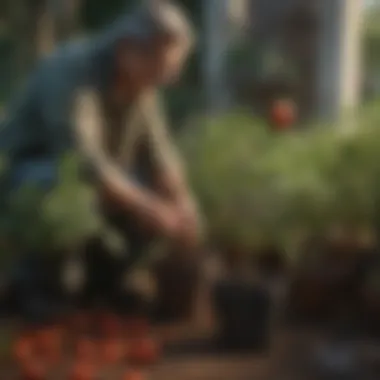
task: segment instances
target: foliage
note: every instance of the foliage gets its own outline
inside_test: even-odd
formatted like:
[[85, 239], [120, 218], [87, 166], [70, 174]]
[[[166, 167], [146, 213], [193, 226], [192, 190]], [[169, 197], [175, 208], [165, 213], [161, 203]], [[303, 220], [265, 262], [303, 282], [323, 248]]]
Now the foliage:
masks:
[[46, 197], [42, 205], [42, 212], [47, 224], [53, 228], [53, 242], [59, 246], [68, 247], [73, 244], [77, 244], [85, 238], [93, 235], [100, 230], [102, 224], [95, 207], [96, 201], [94, 189], [80, 178], [79, 161], [75, 156], [66, 156], [62, 163], [60, 170], [60, 184], [50, 193]]
[[368, 69], [372, 70], [375, 69], [377, 70], [380, 64], [380, 7], [371, 7], [366, 16], [366, 20], [364, 30], [364, 60], [366, 64]]
[[363, 111], [358, 128], [355, 132], [344, 135], [338, 127], [317, 127], [294, 133], [274, 133], [247, 114], [241, 112], [218, 119], [206, 119], [196, 131], [186, 132], [181, 137], [181, 144], [189, 162], [190, 175], [210, 224], [212, 234], [219, 237], [223, 236], [245, 245], [252, 246], [269, 240], [285, 244], [291, 243], [302, 236], [326, 229], [335, 224], [358, 227], [378, 227], [380, 198], [380, 162], [379, 151], [380, 131], [378, 127], [380, 119], [379, 106], [375, 105]]
[[81, 17], [83, 25], [89, 30], [97, 30], [103, 27], [114, 20], [117, 15], [121, 12], [127, 10], [135, 5], [139, 1], [133, 0], [110, 0], [106, 2], [88, 0], [84, 0], [84, 2], [81, 11]]
[[63, 158], [60, 168], [59, 179], [59, 184], [48, 192], [42, 188], [30, 185], [22, 187], [10, 194], [8, 207], [3, 208], [1, 232], [5, 239], [11, 242], [13, 252], [34, 251], [44, 253], [49, 253], [53, 251], [61, 251], [68, 248], [74, 248], [86, 238], [91, 236], [100, 231], [102, 224], [99, 216], [95, 209], [94, 191], [79, 177], [79, 162], [73, 154]]

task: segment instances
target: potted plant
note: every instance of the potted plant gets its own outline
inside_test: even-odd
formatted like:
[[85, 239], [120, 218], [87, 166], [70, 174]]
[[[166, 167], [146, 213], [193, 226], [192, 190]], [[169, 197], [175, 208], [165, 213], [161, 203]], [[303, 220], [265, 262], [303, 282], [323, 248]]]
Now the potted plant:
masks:
[[214, 283], [212, 288], [211, 297], [218, 328], [216, 338], [218, 345], [221, 349], [237, 351], [244, 350], [262, 351], [268, 348], [270, 341], [271, 313], [272, 299], [268, 289], [258, 275], [252, 262], [251, 250], [240, 241], [220, 239], [218, 251], [223, 260], [225, 269]]
[[[345, 134], [338, 128], [305, 128], [296, 133], [274, 134], [247, 113], [225, 115], [220, 119], [207, 118], [203, 127], [183, 133], [181, 140], [185, 154], [189, 159], [189, 168], [192, 181], [210, 225], [211, 237], [223, 236], [228, 241], [233, 242], [233, 258], [241, 248], [253, 250], [264, 242], [284, 247], [287, 252], [295, 252], [295, 260], [303, 251], [318, 250], [317, 254], [308, 254], [309, 264], [298, 270], [296, 288], [302, 290], [301, 303], [313, 303], [306, 308], [319, 310], [326, 301], [333, 307], [332, 295], [340, 292], [352, 267], [354, 252], [359, 246], [356, 237], [363, 230], [373, 230], [378, 220], [380, 178], [379, 153], [378, 147], [379, 135], [378, 128], [379, 118], [378, 107], [361, 113], [360, 127]], [[333, 225], [343, 229], [344, 237], [332, 240], [330, 232]], [[318, 236], [316, 247], [303, 247], [303, 240], [310, 236]], [[226, 281], [243, 281], [244, 276], [237, 270]], [[330, 284], [335, 290], [326, 289], [325, 274], [332, 269]], [[216, 297], [222, 305], [220, 294], [227, 294], [226, 286], [222, 286]], [[219, 306], [219, 310], [229, 311], [235, 308]], [[254, 274], [245, 276], [253, 282]], [[231, 299], [237, 298], [237, 289]]]
[[317, 237], [312, 239], [303, 247], [292, 273], [292, 278], [289, 291], [288, 302], [291, 313], [298, 318], [300, 317], [308, 320], [316, 321], [326, 317], [336, 305], [333, 295], [336, 289], [334, 287], [335, 274], [332, 272], [333, 268], [329, 256], [328, 248], [321, 237]]
[[380, 327], [378, 322], [380, 315], [380, 272], [378, 258], [377, 258], [376, 262], [368, 269], [363, 283], [360, 290], [360, 294], [362, 299], [362, 308], [366, 322], [366, 326], [371, 330], [369, 331], [379, 333], [380, 331]]
[[264, 350], [268, 348], [270, 342], [271, 300], [268, 290], [259, 282], [248, 278], [231, 276], [220, 281], [215, 285], [213, 293], [213, 301], [219, 329], [218, 331], [217, 340], [221, 348], [229, 350]]

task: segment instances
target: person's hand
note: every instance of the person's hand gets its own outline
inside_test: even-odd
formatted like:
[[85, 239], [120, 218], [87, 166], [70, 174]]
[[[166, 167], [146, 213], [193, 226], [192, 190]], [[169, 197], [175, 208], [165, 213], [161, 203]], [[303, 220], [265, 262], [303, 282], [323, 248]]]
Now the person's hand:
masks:
[[153, 206], [150, 207], [149, 213], [145, 216], [146, 226], [157, 234], [167, 238], [171, 240], [177, 240], [181, 234], [183, 222], [183, 218], [178, 209], [171, 204], [161, 200], [155, 202]]
[[186, 250], [190, 250], [195, 248], [200, 244], [201, 234], [200, 220], [195, 203], [189, 202], [172, 202], [158, 201], [156, 204], [150, 217], [150, 224], [157, 233], [168, 238], [176, 245], [180, 248]]
[[[152, 193], [146, 192], [144, 195], [144, 201], [134, 210], [129, 211], [135, 218], [136, 223], [144, 230], [149, 233], [173, 239], [179, 234], [180, 224], [181, 217], [177, 209], [166, 201], [158, 197]], [[122, 209], [121, 203], [117, 203], [112, 195], [105, 191], [99, 191], [99, 199], [101, 208], [109, 212], [118, 213], [129, 212]]]

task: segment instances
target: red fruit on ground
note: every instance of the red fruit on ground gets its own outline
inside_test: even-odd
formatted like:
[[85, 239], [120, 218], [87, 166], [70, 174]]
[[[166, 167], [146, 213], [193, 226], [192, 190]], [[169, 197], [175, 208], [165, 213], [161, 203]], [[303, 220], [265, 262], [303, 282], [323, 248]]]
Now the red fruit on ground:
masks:
[[70, 375], [69, 380], [92, 380], [96, 378], [96, 371], [95, 366], [89, 363], [85, 362], [79, 362], [74, 365], [74, 367]]
[[150, 329], [149, 326], [149, 322], [147, 319], [143, 318], [139, 318], [135, 317], [137, 318], [130, 318], [125, 322], [126, 330], [128, 336], [137, 337], [143, 337], [148, 335]]
[[288, 129], [293, 126], [296, 121], [297, 117], [297, 111], [295, 103], [291, 100], [285, 99], [281, 99], [275, 101], [272, 106], [271, 111], [271, 120], [275, 128], [279, 130]]
[[123, 375], [122, 380], [143, 380], [146, 378], [142, 371], [134, 370], [129, 370]]
[[91, 339], [87, 338], [81, 338], [77, 341], [76, 348], [76, 355], [77, 359], [82, 360], [88, 360], [90, 361], [95, 359], [96, 358], [97, 350], [97, 346], [95, 342]]
[[21, 364], [21, 379], [24, 380], [45, 380], [47, 375], [47, 373], [46, 369], [42, 364], [42, 363], [37, 361], [34, 359], [30, 359], [25, 361]]
[[89, 314], [87, 313], [77, 313], [71, 317], [70, 320], [69, 325], [71, 330], [73, 330], [77, 332], [84, 333], [88, 331], [91, 326], [91, 318]]
[[33, 343], [31, 338], [27, 337], [23, 337], [16, 340], [14, 344], [13, 350], [13, 354], [14, 358], [18, 361], [23, 361], [31, 357], [33, 353]]
[[101, 317], [101, 330], [104, 334], [109, 335], [118, 335], [121, 333], [122, 327], [121, 320], [117, 316], [110, 314], [106, 314], [102, 316]]
[[125, 347], [122, 341], [115, 339], [110, 339], [102, 343], [101, 352], [102, 361], [106, 364], [115, 364], [123, 359], [125, 355]]
[[61, 347], [56, 347], [50, 351], [45, 353], [45, 359], [49, 365], [55, 365], [59, 363], [62, 359], [62, 351]]
[[46, 352], [57, 351], [61, 345], [62, 341], [62, 337], [61, 332], [58, 328], [54, 327], [43, 329], [36, 333], [36, 344], [38, 349], [43, 351]]
[[129, 347], [128, 354], [128, 358], [131, 362], [140, 364], [149, 365], [154, 363], [158, 360], [159, 354], [159, 349], [158, 345], [156, 341], [150, 338], [142, 338], [144, 339], [139, 339], [131, 342]]

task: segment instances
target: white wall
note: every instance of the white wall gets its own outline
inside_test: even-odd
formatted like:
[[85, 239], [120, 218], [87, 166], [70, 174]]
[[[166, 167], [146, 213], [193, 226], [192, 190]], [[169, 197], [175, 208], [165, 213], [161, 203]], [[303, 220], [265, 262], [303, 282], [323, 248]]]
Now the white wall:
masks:
[[243, 31], [248, 18], [247, 7], [249, 0], [206, 0], [204, 3], [204, 14], [205, 36], [204, 54], [202, 60], [205, 88], [209, 109], [217, 111], [221, 109], [225, 109], [230, 104], [230, 100], [227, 83], [226, 59], [230, 44], [234, 38], [238, 37], [240, 31]]
[[324, 119], [336, 119], [346, 110], [354, 108], [360, 102], [361, 72], [361, 53], [360, 49], [362, 16], [362, 0], [320, 0], [321, 24], [321, 29], [319, 49], [319, 71], [317, 75], [318, 115]]

